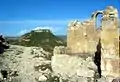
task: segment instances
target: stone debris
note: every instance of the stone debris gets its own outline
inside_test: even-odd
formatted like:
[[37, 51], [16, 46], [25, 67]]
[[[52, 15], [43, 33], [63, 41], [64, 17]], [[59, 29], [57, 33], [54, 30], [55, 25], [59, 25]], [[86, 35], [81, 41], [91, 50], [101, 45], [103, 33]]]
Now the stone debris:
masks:
[[113, 82], [120, 82], [120, 78], [116, 78], [111, 81]]
[[[11, 45], [10, 49], [9, 49], [0, 56], [0, 69], [2, 70], [6, 70], [7, 74], [8, 73], [6, 82], [36, 82], [36, 78], [40, 80], [40, 74], [41, 76], [43, 73], [47, 73], [49, 71], [50, 74], [52, 72], [51, 65], [51, 61], [44, 57], [48, 57], [48, 55], [49, 53], [45, 51], [41, 48], [35, 47], [26, 47], [14, 45]], [[4, 74], [0, 73], [0, 79], [3, 80], [3, 75]], [[36, 70], [35, 66], [36, 66], [38, 70]], [[42, 79], [43, 77], [43, 76], [41, 77]], [[38, 55], [40, 56], [37, 56]]]
[[[94, 80], [95, 75], [97, 71], [97, 69], [96, 65], [95, 65], [92, 57], [90, 57], [86, 58], [86, 60], [83, 58], [76, 56], [62, 55], [56, 55], [52, 57], [52, 66], [53, 72], [59, 74], [67, 79], [68, 77], [72, 77], [76, 77], [76, 80], [78, 80], [80, 76], [82, 79], [82, 77], [85, 78], [84, 81], [85, 79], [88, 81], [85, 82], [88, 82], [89, 79], [87, 79], [88, 78], [90, 78], [92, 80]], [[64, 57], [64, 61], [63, 59]], [[67, 77], [65, 76], [69, 76]], [[78, 81], [76, 81], [74, 81], [76, 82]]]
[[40, 82], [44, 82], [48, 79], [43, 75], [39, 77], [38, 81]]
[[104, 77], [100, 77], [102, 78], [95, 80], [98, 82], [110, 82]]

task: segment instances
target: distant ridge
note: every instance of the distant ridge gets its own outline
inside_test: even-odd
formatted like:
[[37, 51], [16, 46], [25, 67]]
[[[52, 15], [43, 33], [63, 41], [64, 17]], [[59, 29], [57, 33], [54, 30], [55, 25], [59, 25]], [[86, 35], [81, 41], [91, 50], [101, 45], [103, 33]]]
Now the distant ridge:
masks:
[[55, 35], [58, 37], [64, 40], [65, 42], [67, 40], [67, 36], [65, 35]]
[[29, 46], [27, 47], [32, 46], [41, 47], [48, 51], [52, 51], [55, 46], [56, 46], [64, 45], [65, 47], [66, 43], [64, 37], [66, 36], [60, 36], [62, 37], [54, 35], [49, 29], [40, 29], [38, 30], [32, 30], [32, 31], [25, 34], [20, 37], [10, 37], [6, 38], [11, 42], [9, 43], [16, 45]]

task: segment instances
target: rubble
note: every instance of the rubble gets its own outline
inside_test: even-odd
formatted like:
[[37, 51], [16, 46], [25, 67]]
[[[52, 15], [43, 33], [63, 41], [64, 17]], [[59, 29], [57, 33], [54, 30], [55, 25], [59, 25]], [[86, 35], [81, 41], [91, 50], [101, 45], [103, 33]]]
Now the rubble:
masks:
[[[40, 75], [44, 73], [47, 73], [49, 70], [49, 73], [53, 72], [51, 70], [51, 64], [50, 60], [47, 59], [45, 55], [46, 55], [50, 54], [42, 49], [43, 48], [37, 47], [26, 47], [14, 45], [10, 45], [12, 46], [5, 52], [1, 55], [0, 60], [1, 64], [0, 65], [0, 69], [3, 70], [3, 69], [6, 70], [7, 74], [8, 72], [7, 79], [8, 80], [7, 82], [11, 81], [12, 82], [36, 82], [36, 81], [35, 77], [36, 78], [40, 80]], [[0, 72], [0, 79], [3, 80], [3, 76], [2, 78], [3, 75]], [[36, 66], [38, 70], [36, 70], [35, 65], [38, 65]], [[40, 55], [36, 57], [35, 57], [36, 55]], [[2, 58], [3, 57], [5, 58]]]

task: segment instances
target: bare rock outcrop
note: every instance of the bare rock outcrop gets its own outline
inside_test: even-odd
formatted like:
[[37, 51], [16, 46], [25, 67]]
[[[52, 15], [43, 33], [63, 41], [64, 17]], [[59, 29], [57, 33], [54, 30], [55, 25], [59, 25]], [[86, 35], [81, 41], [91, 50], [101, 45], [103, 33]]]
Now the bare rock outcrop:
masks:
[[[43, 79], [44, 74], [45, 74], [50, 75], [48, 74], [47, 73], [49, 72], [51, 74], [52, 73], [51, 68], [51, 62], [49, 56], [50, 53], [43, 50], [42, 48], [38, 47], [26, 47], [14, 45], [11, 45], [10, 49], [9, 49], [0, 56], [0, 69], [3, 70], [7, 71], [8, 75], [7, 74], [6, 82], [37, 82], [38, 80], [42, 80], [44, 79], [45, 81], [45, 76]], [[0, 73], [0, 79], [3, 80], [3, 74]], [[48, 80], [47, 76], [46, 79], [47, 80]]]
[[[94, 80], [95, 75], [97, 71], [97, 69], [96, 65], [95, 65], [92, 57], [84, 58], [79, 57], [77, 56], [61, 55], [54, 55], [52, 58], [52, 68], [54, 73], [57, 74], [61, 75], [61, 76], [65, 78], [63, 79], [67, 79], [72, 82], [72, 81], [70, 80], [74, 80], [73, 82], [86, 82], [90, 81], [88, 82], [93, 82]], [[81, 81], [80, 78], [83, 80], [84, 81]], [[74, 81], [76, 80], [80, 80], [79, 81]]]

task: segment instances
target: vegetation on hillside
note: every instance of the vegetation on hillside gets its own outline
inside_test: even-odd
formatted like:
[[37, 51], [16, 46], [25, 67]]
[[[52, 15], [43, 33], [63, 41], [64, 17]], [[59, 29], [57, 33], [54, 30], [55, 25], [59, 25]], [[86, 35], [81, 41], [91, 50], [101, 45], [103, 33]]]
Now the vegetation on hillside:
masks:
[[10, 40], [10, 43], [17, 45], [28, 46], [28, 47], [32, 46], [41, 47], [45, 50], [47, 51], [51, 51], [50, 52], [54, 50], [52, 49], [56, 46], [58, 46], [62, 45], [66, 46], [66, 42], [60, 38], [56, 36], [49, 30], [45, 30], [47, 29], [43, 30], [40, 32], [32, 31], [23, 35], [18, 39], [20, 40], [13, 40], [15, 41]]

